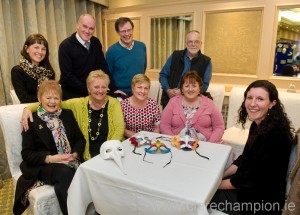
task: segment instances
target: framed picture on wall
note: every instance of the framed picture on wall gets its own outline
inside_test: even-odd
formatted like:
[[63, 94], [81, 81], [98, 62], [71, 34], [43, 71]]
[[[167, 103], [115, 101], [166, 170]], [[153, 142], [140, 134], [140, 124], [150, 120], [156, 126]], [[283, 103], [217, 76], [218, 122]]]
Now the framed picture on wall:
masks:
[[256, 9], [238, 10], [205, 12], [205, 42], [204, 44], [205, 54], [211, 57], [213, 64], [214, 72], [219, 73], [233, 74], [256, 75], [258, 67], [259, 52], [261, 40], [262, 16], [263, 12], [262, 9]]

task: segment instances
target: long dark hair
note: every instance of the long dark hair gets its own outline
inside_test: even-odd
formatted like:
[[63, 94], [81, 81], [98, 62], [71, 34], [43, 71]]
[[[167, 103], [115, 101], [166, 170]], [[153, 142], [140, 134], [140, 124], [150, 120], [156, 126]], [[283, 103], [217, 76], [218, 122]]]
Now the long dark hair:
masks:
[[46, 49], [46, 53], [45, 57], [39, 64], [39, 66], [43, 67], [54, 72], [49, 60], [49, 49], [47, 40], [45, 39], [43, 35], [39, 34], [32, 34], [28, 36], [25, 42], [21, 51], [21, 55], [27, 60], [30, 62], [32, 62], [30, 57], [26, 50], [29, 46], [35, 44], [35, 43], [42, 44], [44, 45]]
[[288, 118], [286, 113], [285, 112], [284, 107], [280, 100], [278, 96], [278, 92], [274, 84], [266, 80], [259, 80], [255, 81], [249, 85], [244, 93], [244, 99], [239, 109], [239, 114], [238, 123], [242, 123], [243, 128], [248, 118], [248, 114], [246, 110], [245, 103], [246, 98], [248, 93], [250, 89], [255, 88], [261, 88], [265, 89], [268, 93], [270, 102], [276, 101], [276, 104], [270, 109], [269, 109], [267, 117], [263, 119], [259, 126], [258, 133], [258, 134], [262, 134], [266, 133], [272, 129], [274, 127], [278, 127], [283, 131], [289, 135], [290, 141], [292, 141], [293, 137], [294, 128], [291, 127], [291, 122]]

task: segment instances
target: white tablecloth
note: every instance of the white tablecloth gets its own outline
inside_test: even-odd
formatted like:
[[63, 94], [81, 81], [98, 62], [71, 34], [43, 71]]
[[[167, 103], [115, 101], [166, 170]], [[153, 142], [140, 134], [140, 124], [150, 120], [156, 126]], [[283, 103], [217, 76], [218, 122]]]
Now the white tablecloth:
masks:
[[[69, 189], [68, 196], [68, 206], [69, 214], [76, 215], [84, 215], [87, 207], [90, 202], [94, 202], [96, 210], [102, 215], [132, 215], [136, 214], [145, 215], [171, 215], [208, 214], [206, 205], [211, 199], [217, 189], [222, 177], [225, 166], [231, 162], [231, 147], [224, 145], [204, 142], [200, 142], [197, 151], [201, 154], [209, 157], [209, 160], [200, 157], [193, 151], [184, 151], [171, 147], [173, 157], [171, 163], [164, 168], [163, 167], [170, 159], [171, 154], [146, 154], [146, 161], [153, 161], [153, 163], [148, 163], [143, 161], [143, 155], [137, 155], [132, 152], [133, 147], [128, 139], [122, 143], [124, 147], [125, 155], [122, 161], [128, 175], [124, 175], [113, 160], [103, 160], [99, 155], [88, 161], [80, 165], [74, 177]], [[162, 135], [146, 132], [141, 132], [150, 138]], [[149, 146], [143, 146], [136, 149], [136, 151], [144, 154], [144, 148]], [[162, 141], [168, 146], [170, 146], [169, 142]]]

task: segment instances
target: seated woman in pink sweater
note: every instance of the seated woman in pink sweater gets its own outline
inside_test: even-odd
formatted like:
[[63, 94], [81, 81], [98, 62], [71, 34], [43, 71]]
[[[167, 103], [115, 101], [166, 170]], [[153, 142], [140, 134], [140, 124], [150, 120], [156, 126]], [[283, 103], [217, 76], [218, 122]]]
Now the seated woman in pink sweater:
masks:
[[180, 85], [180, 89], [183, 94], [173, 97], [163, 111], [160, 126], [160, 130], [162, 134], [172, 135], [179, 135], [185, 129], [186, 125], [195, 129], [197, 133], [198, 139], [202, 141], [206, 141], [216, 143], [220, 143], [224, 130], [224, 123], [223, 118], [221, 112], [217, 108], [212, 100], [205, 96], [201, 94], [201, 90], [203, 83], [201, 78], [196, 71], [187, 71], [183, 76]]

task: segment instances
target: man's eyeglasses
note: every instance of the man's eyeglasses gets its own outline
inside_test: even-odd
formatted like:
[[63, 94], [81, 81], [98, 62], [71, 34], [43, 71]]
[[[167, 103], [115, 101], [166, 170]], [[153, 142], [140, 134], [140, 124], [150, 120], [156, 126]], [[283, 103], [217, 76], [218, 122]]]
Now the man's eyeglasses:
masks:
[[120, 31], [118, 32], [122, 34], [128, 33], [132, 33], [133, 29], [129, 29]]
[[196, 41], [189, 40], [188, 42], [187, 40], [187, 43], [189, 46], [194, 45], [199, 45], [200, 43], [200, 41], [198, 40], [194, 40]]

